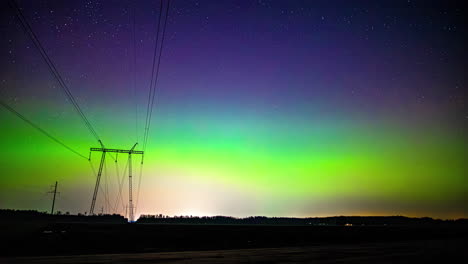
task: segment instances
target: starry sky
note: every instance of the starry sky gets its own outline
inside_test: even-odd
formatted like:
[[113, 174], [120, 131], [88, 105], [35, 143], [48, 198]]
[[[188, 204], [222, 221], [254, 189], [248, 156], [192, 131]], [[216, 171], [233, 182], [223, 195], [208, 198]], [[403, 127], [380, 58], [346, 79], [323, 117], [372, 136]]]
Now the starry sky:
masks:
[[[388, 215], [426, 216], [441, 218], [468, 217], [468, 155], [468, 115], [466, 89], [466, 30], [461, 7], [443, 5], [436, 1], [198, 1], [171, 0], [169, 9], [154, 106], [144, 165], [140, 166], [141, 157], [135, 156], [133, 166], [136, 214], [266, 216]], [[23, 13], [85, 114], [107, 147], [129, 149], [136, 141], [142, 144], [160, 5], [160, 1], [87, 1], [17, 0]], [[5, 109], [0, 107], [1, 143], [0, 208], [48, 210], [51, 203], [50, 186], [59, 181], [58, 211], [76, 213], [89, 211], [100, 155], [94, 152], [88, 162], [89, 148], [99, 146], [51, 74], [37, 49], [24, 31], [6, 1], [2, 1], [0, 11], [0, 98], [28, 119], [87, 158], [81, 157], [52, 141]], [[95, 211], [124, 214], [127, 203], [127, 158], [107, 156]]]

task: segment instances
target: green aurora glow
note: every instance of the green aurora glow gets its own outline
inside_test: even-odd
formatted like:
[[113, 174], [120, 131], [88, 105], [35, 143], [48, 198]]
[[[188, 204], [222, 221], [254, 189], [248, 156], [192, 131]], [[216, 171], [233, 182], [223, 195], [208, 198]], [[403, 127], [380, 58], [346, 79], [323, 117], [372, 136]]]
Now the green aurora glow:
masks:
[[[436, 216], [457, 217], [462, 216], [456, 208], [440, 209], [440, 205], [456, 203], [467, 192], [463, 181], [468, 167], [465, 163], [466, 149], [462, 138], [441, 129], [433, 129], [426, 133], [396, 125], [392, 126], [369, 122], [365, 124], [337, 118], [323, 118], [314, 122], [284, 117], [264, 116], [258, 120], [239, 113], [239, 119], [226, 124], [221, 120], [228, 118], [207, 113], [198, 113], [165, 120], [158, 116], [155, 135], [146, 154], [142, 192], [160, 197], [157, 192], [153, 193], [146, 180], [157, 186], [159, 177], [171, 182], [171, 175], [176, 175], [173, 184], [180, 180], [190, 183], [201, 182], [216, 182], [228, 189], [238, 189], [248, 193], [258, 200], [274, 196], [279, 201], [261, 203], [254, 211], [282, 215], [298, 214], [302, 216], [324, 213], [314, 210], [314, 202], [300, 213], [270, 205], [287, 200], [304, 201], [313, 200], [338, 204], [333, 208], [327, 208], [327, 213], [341, 214], [342, 204], [353, 199], [386, 202], [379, 210], [360, 208], [355, 214], [362, 212], [369, 214], [384, 213], [388, 214], [397, 213], [411, 215], [432, 214]], [[55, 180], [68, 182], [83, 192], [83, 203], [78, 210], [84, 211], [94, 183], [94, 177], [86, 160], [79, 158], [9, 115], [2, 114], [2, 123], [7, 125], [5, 137], [10, 138], [4, 147], [9, 153], [2, 159], [4, 175], [1, 187], [6, 190], [20, 186], [25, 189], [44, 188]], [[249, 211], [225, 211], [220, 208], [212, 208], [205, 203], [183, 211], [174, 208], [165, 212], [176, 214], [196, 212], [204, 214], [228, 214], [247, 215]], [[90, 146], [82, 142], [91, 142], [86, 134], [73, 134], [73, 122], [69, 128], [55, 125], [56, 129], [75, 135], [66, 143], [79, 147], [79, 151], [86, 156]], [[395, 211], [395, 205], [408, 203], [425, 204], [428, 209], [419, 211]], [[146, 203], [143, 195], [139, 213], [158, 211], [158, 205]], [[104, 132], [111, 143], [118, 142], [119, 133], [133, 134], [130, 129], [121, 131], [112, 138], [110, 125]], [[108, 157], [109, 177], [109, 185], [115, 175], [114, 162]], [[215, 196], [215, 192], [194, 192], [191, 201], [196, 201], [198, 196]], [[171, 208], [171, 199], [181, 194], [176, 191], [161, 199], [167, 202], [167, 207]], [[120, 171], [126, 162], [125, 157], [119, 157]], [[99, 156], [96, 152], [92, 159], [96, 167]], [[117, 186], [109, 192], [115, 197]], [[43, 113], [38, 113], [33, 119], [38, 120]], [[46, 209], [47, 201], [38, 207]], [[29, 163], [28, 167], [23, 166], [24, 162]], [[131, 145], [131, 138], [126, 141]], [[2, 206], [13, 206], [8, 203]], [[135, 165], [140, 161], [136, 158]], [[242, 192], [236, 195], [242, 197]]]

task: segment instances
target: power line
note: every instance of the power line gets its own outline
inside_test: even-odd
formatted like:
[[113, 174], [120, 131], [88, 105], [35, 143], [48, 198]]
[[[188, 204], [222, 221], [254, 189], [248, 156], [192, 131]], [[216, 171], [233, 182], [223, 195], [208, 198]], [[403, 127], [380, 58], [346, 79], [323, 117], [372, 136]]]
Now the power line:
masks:
[[138, 103], [136, 89], [136, 71], [137, 73], [136, 66], [136, 5], [134, 2], [133, 7], [133, 68], [133, 88], [135, 108], [135, 124], [136, 142], [140, 141], [139, 140], [138, 116]]
[[108, 184], [108, 180], [107, 165], [105, 162], [103, 166], [104, 174], [104, 188], [105, 192], [104, 192], [106, 204], [105, 202], [104, 207], [106, 210], [106, 212], [108, 212], [110, 207], [109, 196]]
[[101, 141], [97, 133], [79, 106], [76, 100], [61, 76], [59, 72], [54, 64], [43, 47], [35, 33], [23, 14], [20, 7], [17, 4], [15, 0], [11, 0], [9, 1], [11, 9], [15, 10], [15, 14], [24, 30], [28, 35], [32, 41], [35, 47], [37, 48], [52, 74], [55, 78], [71, 103], [72, 103], [75, 109], [78, 113], [82, 119], [88, 129], [93, 136], [99, 141]]
[[125, 166], [124, 167], [123, 171], [122, 176], [119, 180], [119, 191], [118, 195], [116, 199], [115, 207], [116, 209], [119, 204], [117, 203], [120, 201], [122, 206], [124, 206], [123, 195], [122, 191], [123, 189], [123, 182], [125, 178], [125, 172], [127, 171], [128, 165], [128, 160], [127, 158], [127, 162]]
[[75, 150], [67, 145], [57, 138], [53, 136], [49, 133], [40, 127], [29, 120], [10, 106], [1, 100], [0, 101], [0, 105], [4, 107], [4, 108], [12, 113], [37, 130], [46, 136], [50, 139], [59, 144], [70, 151], [83, 158], [87, 160], [89, 159], [85, 156], [79, 153]]
[[152, 65], [150, 84], [148, 97], [147, 108], [146, 110], [147, 114], [146, 114], [144, 131], [143, 140], [143, 147], [145, 151], [146, 141], [146, 137], [148, 128], [148, 120], [152, 96], [154, 84], [154, 77], [156, 62], [157, 52], [159, 40], [160, 31], [160, 27], [162, 15], [163, 0], [160, 1], [159, 15], [157, 27], [155, 44], [153, 56]]
[[[148, 100], [147, 113], [146, 118], [144, 135], [143, 142], [143, 151], [147, 150], [146, 149], [148, 138], [151, 123], [152, 113], [154, 102], [156, 85], [158, 80], [161, 59], [164, 43], [168, 14], [170, 4], [170, 0], [167, 1], [164, 23], [162, 35], [160, 49], [158, 54], [157, 50], [159, 37], [159, 31], [161, 19], [162, 11], [162, 0], [160, 6], [161, 12], [159, 18], [158, 24], [157, 35], [155, 46], [155, 50], [153, 59], [152, 76], [150, 86], [150, 91]], [[158, 56], [157, 63], [156, 62], [156, 56]], [[154, 73], [155, 69], [156, 64], [156, 73]]]
[[[161, 57], [163, 49], [164, 42], [167, 23], [169, 8], [170, 4], [170, 0], [167, 1], [162, 35], [159, 53], [157, 52], [159, 39], [160, 31], [161, 18], [163, 13], [163, 0], [161, 0], [160, 5], [160, 12], [158, 20], [158, 24], [157, 28], [155, 46], [152, 66], [150, 88], [148, 98], [147, 112], [146, 116], [144, 133], [143, 140], [143, 151], [146, 151], [147, 142], [151, 123], [152, 113], [154, 102], [156, 85], [158, 80], [160, 65]], [[136, 206], [138, 206], [140, 190], [142, 176], [143, 162], [143, 156], [140, 167], [140, 173], [138, 182], [137, 193]], [[158, 57], [156, 64], [156, 56]], [[156, 67], [156, 73], [154, 72]]]
[[143, 166], [141, 163], [140, 166], [139, 177], [138, 181], [137, 194], [137, 198], [135, 208], [138, 208], [139, 200], [140, 189], [142, 176], [143, 172]]
[[127, 170], [128, 162], [128, 158], [122, 174], [122, 179], [120, 176], [120, 172], [119, 167], [117, 162], [115, 163], [116, 169], [116, 175], [119, 188], [119, 190], [114, 206], [113, 211], [117, 211], [116, 210], [118, 206], [119, 198], [123, 206], [124, 204], [122, 195], [122, 191], [123, 181], [125, 177], [125, 171]]

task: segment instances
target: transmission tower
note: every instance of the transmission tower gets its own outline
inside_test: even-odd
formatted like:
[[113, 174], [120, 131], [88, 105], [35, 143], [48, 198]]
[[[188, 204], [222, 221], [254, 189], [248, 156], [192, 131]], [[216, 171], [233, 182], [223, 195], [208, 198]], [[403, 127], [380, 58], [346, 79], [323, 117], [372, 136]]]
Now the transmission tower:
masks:
[[94, 209], [98, 191], [103, 168], [105, 162], [106, 152], [115, 153], [128, 153], [128, 158], [129, 166], [128, 164], [129, 182], [129, 222], [134, 222], [134, 211], [132, 189], [132, 154], [139, 154], [143, 155], [145, 151], [138, 151], [134, 150], [138, 143], [135, 143], [132, 148], [128, 150], [120, 149], [113, 149], [105, 148], [101, 141], [101, 148], [90, 148], [90, 151], [102, 152], [99, 169], [97, 175], [96, 183], [91, 204], [90, 213], [92, 216], [94, 213]]

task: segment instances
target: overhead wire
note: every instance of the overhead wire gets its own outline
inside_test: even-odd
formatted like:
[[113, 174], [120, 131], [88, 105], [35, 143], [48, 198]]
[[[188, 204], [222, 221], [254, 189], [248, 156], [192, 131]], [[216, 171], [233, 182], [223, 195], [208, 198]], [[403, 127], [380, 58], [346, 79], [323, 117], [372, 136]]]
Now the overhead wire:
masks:
[[[168, 0], [166, 5], [164, 22], [163, 27], [159, 52], [158, 51], [159, 36], [160, 34], [161, 19], [163, 14], [163, 0], [160, 0], [160, 11], [157, 28], [155, 45], [153, 57], [150, 86], [148, 98], [147, 111], [146, 115], [144, 132], [143, 141], [143, 151], [146, 151], [147, 144], [151, 123], [152, 114], [153, 110], [157, 83], [159, 75], [159, 72], [164, 43], [167, 24], [168, 15], [170, 4], [170, 0]], [[138, 182], [136, 202], [136, 207], [138, 208], [139, 197], [140, 193], [141, 182], [143, 174], [143, 155], [140, 166], [140, 172]]]
[[140, 141], [139, 140], [138, 116], [138, 104], [136, 88], [136, 72], [137, 74], [136, 65], [136, 5], [134, 1], [133, 3], [133, 68], [132, 66], [133, 72], [133, 92], [135, 107], [135, 126], [136, 142]]
[[96, 131], [78, 104], [76, 100], [65, 82], [57, 69], [57, 68], [48, 55], [31, 26], [28, 22], [23, 13], [18, 5], [15, 0], [9, 0], [10, 7], [15, 11], [15, 14], [19, 21], [23, 29], [28, 35], [46, 63], [50, 71], [55, 78], [59, 85], [62, 89], [69, 100], [72, 104], [79, 115], [90, 132], [95, 138], [96, 140], [101, 141]]
[[116, 198], [116, 202], [114, 208], [117, 208], [119, 200], [123, 205], [124, 205], [122, 193], [123, 187], [123, 182], [125, 178], [125, 171], [127, 170], [128, 166], [128, 160], [127, 158], [127, 162], [124, 168], [121, 179], [119, 179], [119, 190], [118, 194]]
[[141, 182], [141, 180], [143, 173], [143, 164], [140, 164], [140, 168], [138, 181], [136, 201], [135, 207], [135, 211], [137, 207], [138, 209], [139, 198]]
[[[114, 163], [115, 165], [116, 172], [115, 176], [116, 174], [117, 183], [118, 185], [116, 186], [119, 186], [120, 180], [120, 175], [119, 164], [117, 161]], [[115, 212], [117, 205], [117, 199], [116, 202], [113, 208], [114, 213]], [[117, 195], [116, 197], [118, 198]]]
[[57, 143], [68, 150], [81, 157], [87, 160], [88, 160], [88, 158], [67, 145], [57, 138], [46, 131], [45, 130], [34, 123], [18, 112], [6, 103], [1, 100], [0, 101], [0, 105], [4, 107], [7, 110], [12, 113], [32, 127], [34, 128], [53, 141]]
[[[59, 85], [93, 137], [102, 144], [99, 136], [68, 87], [57, 68], [47, 53], [15, 0], [9, 0], [10, 7], [15, 10], [15, 14], [23, 29], [28, 35], [35, 46]], [[143, 140], [143, 149], [146, 150], [154, 105], [156, 89], [156, 85], [158, 81], [162, 53], [164, 44], [170, 1], [168, 0], [166, 7], [160, 46], [158, 51], [158, 46], [160, 35], [161, 20], [163, 15], [163, 1], [160, 2], [160, 11], [157, 28], [154, 52], [151, 75], [150, 87], [149, 91]], [[135, 128], [137, 141], [139, 141], [138, 130], [138, 109], [136, 91], [136, 9], [134, 5], [133, 14], [133, 87], [135, 103]], [[83, 158], [89, 159], [68, 146], [38, 126], [27, 119], [5, 103], [0, 101], [2, 106], [42, 133], [57, 143]], [[137, 196], [137, 204], [140, 190], [142, 171], [141, 166]], [[110, 209], [110, 206], [108, 194], [106, 189], [105, 199]], [[122, 185], [120, 183], [119, 195], [121, 198]], [[90, 163], [93, 171], [92, 163]], [[141, 164], [143, 164], [143, 158]]]
[[167, 23], [169, 8], [170, 4], [170, 0], [167, 1], [166, 10], [166, 14], [163, 29], [162, 36], [161, 45], [158, 57], [158, 62], [156, 70], [156, 75], [154, 84], [153, 89], [154, 91], [152, 95], [151, 104], [148, 121], [148, 127], [145, 142], [144, 149], [146, 149], [149, 133], [150, 128], [151, 124], [153, 109], [155, 97], [155, 91], [158, 80], [160, 67], [161, 59], [164, 45], [165, 35]]
[[[160, 11], [161, 9], [160, 15], [158, 21], [157, 35], [155, 44], [155, 48], [153, 60], [150, 88], [148, 99], [147, 112], [146, 116], [143, 143], [143, 151], [146, 150], [149, 133], [151, 124], [152, 112], [154, 105], [155, 95], [155, 91], [159, 75], [159, 73], [161, 58], [162, 53], [164, 44], [165, 34], [170, 3], [170, 0], [168, 0], [166, 7], [165, 16], [159, 52], [157, 52], [159, 37], [160, 25], [161, 21], [163, 1], [160, 2]], [[157, 62], [155, 61], [157, 56]]]
[[162, 16], [163, 0], [160, 1], [160, 2], [158, 22], [156, 32], [156, 36], [153, 54], [152, 64], [151, 75], [147, 105], [146, 110], [145, 124], [143, 138], [143, 150], [145, 150], [145, 146], [148, 122], [149, 113], [151, 104], [151, 99], [153, 91], [154, 83], [154, 77], [158, 47], [160, 31], [161, 20]]
[[105, 200], [106, 202], [104, 208], [106, 209], [103, 211], [108, 212], [110, 208], [109, 194], [108, 183], [109, 180], [107, 179], [109, 178], [107, 170], [107, 163], [104, 163], [104, 168], [103, 166], [104, 172], [104, 190]]

